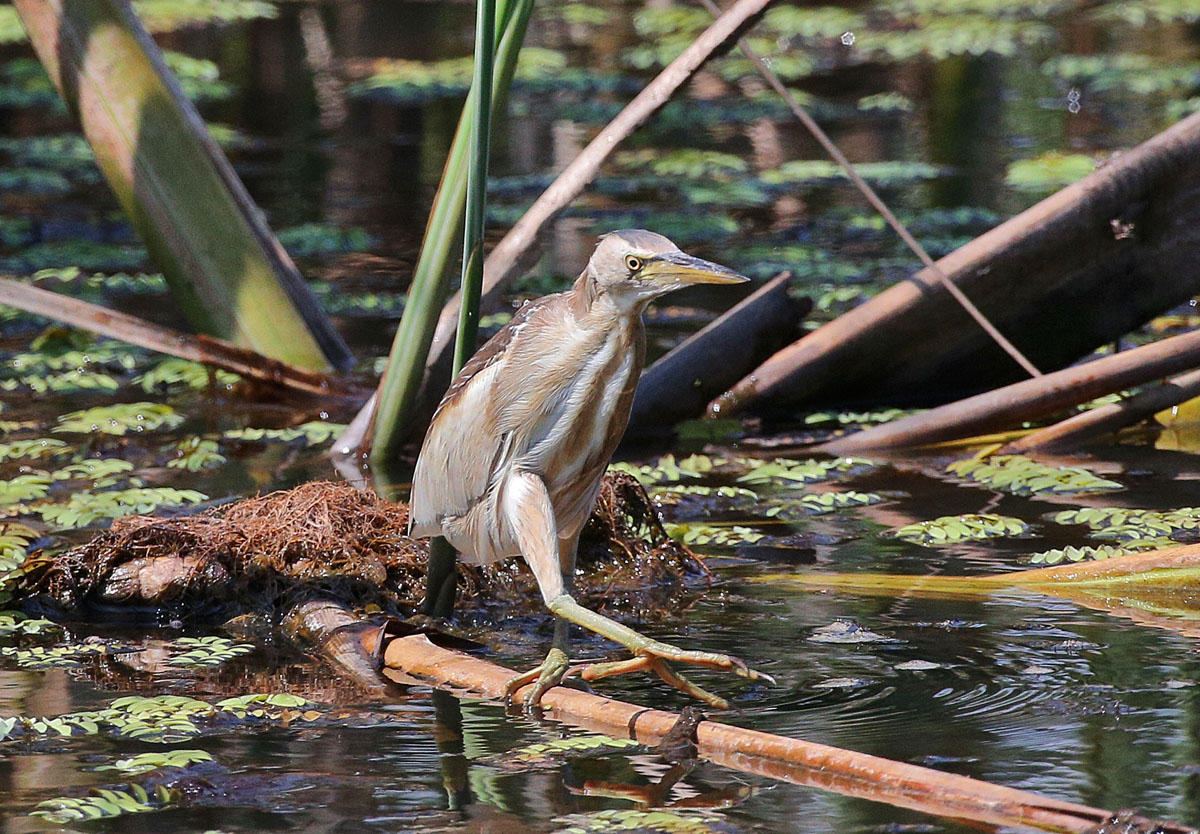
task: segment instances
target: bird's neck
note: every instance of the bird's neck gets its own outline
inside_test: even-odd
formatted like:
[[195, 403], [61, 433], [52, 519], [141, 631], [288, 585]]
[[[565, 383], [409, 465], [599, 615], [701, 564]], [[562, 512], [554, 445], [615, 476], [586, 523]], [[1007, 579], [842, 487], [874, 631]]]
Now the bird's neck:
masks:
[[633, 296], [619, 296], [600, 284], [585, 270], [577, 279], [573, 287], [572, 294], [575, 315], [580, 318], [630, 319], [640, 322], [642, 313], [652, 298]]

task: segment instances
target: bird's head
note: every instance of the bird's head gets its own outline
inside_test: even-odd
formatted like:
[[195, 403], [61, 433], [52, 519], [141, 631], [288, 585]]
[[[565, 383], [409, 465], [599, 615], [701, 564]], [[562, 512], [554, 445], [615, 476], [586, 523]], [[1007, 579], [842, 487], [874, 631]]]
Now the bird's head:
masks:
[[643, 303], [675, 289], [696, 284], [731, 284], [745, 282], [749, 279], [725, 267], [684, 253], [666, 237], [646, 230], [617, 230], [602, 237], [590, 259], [587, 268], [589, 276], [606, 291], [619, 299]]

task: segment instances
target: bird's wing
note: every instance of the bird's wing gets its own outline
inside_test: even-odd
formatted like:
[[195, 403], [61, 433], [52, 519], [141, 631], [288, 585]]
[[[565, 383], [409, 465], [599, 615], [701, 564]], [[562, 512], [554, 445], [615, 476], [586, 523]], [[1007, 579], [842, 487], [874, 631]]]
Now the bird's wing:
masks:
[[435, 413], [423, 444], [414, 475], [411, 500], [410, 529], [412, 536], [442, 535], [441, 522], [446, 516], [463, 516], [487, 493], [493, 474], [506, 458], [510, 434], [495, 421], [496, 379], [507, 371], [510, 345], [518, 338], [524, 326], [553, 297], [547, 297], [521, 307], [510, 322], [477, 351], [454, 380]]

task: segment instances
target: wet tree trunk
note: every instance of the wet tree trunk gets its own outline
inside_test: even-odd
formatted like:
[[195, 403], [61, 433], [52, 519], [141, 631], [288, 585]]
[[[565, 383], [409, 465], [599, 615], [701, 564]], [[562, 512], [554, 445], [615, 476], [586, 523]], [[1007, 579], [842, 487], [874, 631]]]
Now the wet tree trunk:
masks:
[[[1050, 197], [942, 259], [938, 265], [1015, 345], [1043, 370], [1062, 368], [1182, 301], [1200, 289], [1200, 273], [1194, 268], [1200, 257], [1200, 114], [1195, 114], [1134, 149], [1113, 157], [1098, 172]], [[832, 404], [938, 402], [1020, 379], [1021, 371], [958, 306], [926, 269], [776, 354], [709, 407], [712, 413]]]

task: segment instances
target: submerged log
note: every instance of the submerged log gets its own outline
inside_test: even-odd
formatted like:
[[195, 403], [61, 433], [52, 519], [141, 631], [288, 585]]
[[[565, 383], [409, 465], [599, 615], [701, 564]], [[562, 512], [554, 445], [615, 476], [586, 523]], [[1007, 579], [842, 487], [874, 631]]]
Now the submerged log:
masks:
[[[1040, 796], [1036, 794], [856, 752], [705, 720], [696, 729], [696, 753], [702, 758], [739, 771], [885, 803], [943, 817], [1009, 827], [1090, 834], [1119, 819], [1113, 812]], [[436, 686], [494, 699], [501, 698], [513, 671], [433, 644], [424, 634], [390, 640], [383, 651], [385, 669], [430, 681]], [[676, 725], [681, 716], [558, 686], [545, 694], [541, 704], [554, 719], [646, 744], [658, 744]], [[1130, 830], [1180, 834], [1194, 830], [1178, 823], [1149, 820], [1127, 813]]]
[[630, 419], [630, 427], [672, 424], [684, 419], [701, 417], [709, 399], [726, 389], [764, 360], [793, 339], [800, 321], [813, 308], [810, 298], [791, 298], [788, 293], [791, 275], [784, 272], [666, 354], [647, 369], [639, 381]]
[[82, 129], [104, 177], [170, 285], [174, 296], [196, 329], [281, 360], [318, 371], [351, 366], [353, 358], [205, 126], [166, 65], [160, 51], [124, 0], [16, 0], [15, 6], [38, 56], [62, 98], [80, 118]]
[[[1182, 301], [1200, 289], [1200, 274], [1193, 268], [1200, 256], [1200, 114], [1194, 114], [1132, 150], [1116, 155], [1089, 177], [1062, 190], [940, 260], [938, 267], [1042, 370], [1062, 368]], [[973, 322], [927, 268], [786, 348], [710, 404], [711, 415], [812, 404], [937, 402], [1022, 378], [1020, 368]]]
[[1129, 387], [1145, 384], [1170, 374], [1188, 370], [1200, 365], [1200, 331], [1193, 331], [1004, 387], [836, 439], [817, 447], [820, 451], [835, 455], [860, 453], [867, 450], [923, 446], [1013, 428], [1026, 421], [1041, 418], [1100, 396]]
[[1172, 378], [1161, 385], [1150, 388], [1119, 402], [1102, 405], [1066, 419], [1011, 442], [1002, 449], [1003, 453], [1023, 453], [1033, 450], [1062, 449], [1108, 433], [1112, 433], [1151, 417], [1162, 410], [1170, 408], [1200, 396], [1200, 369]]

